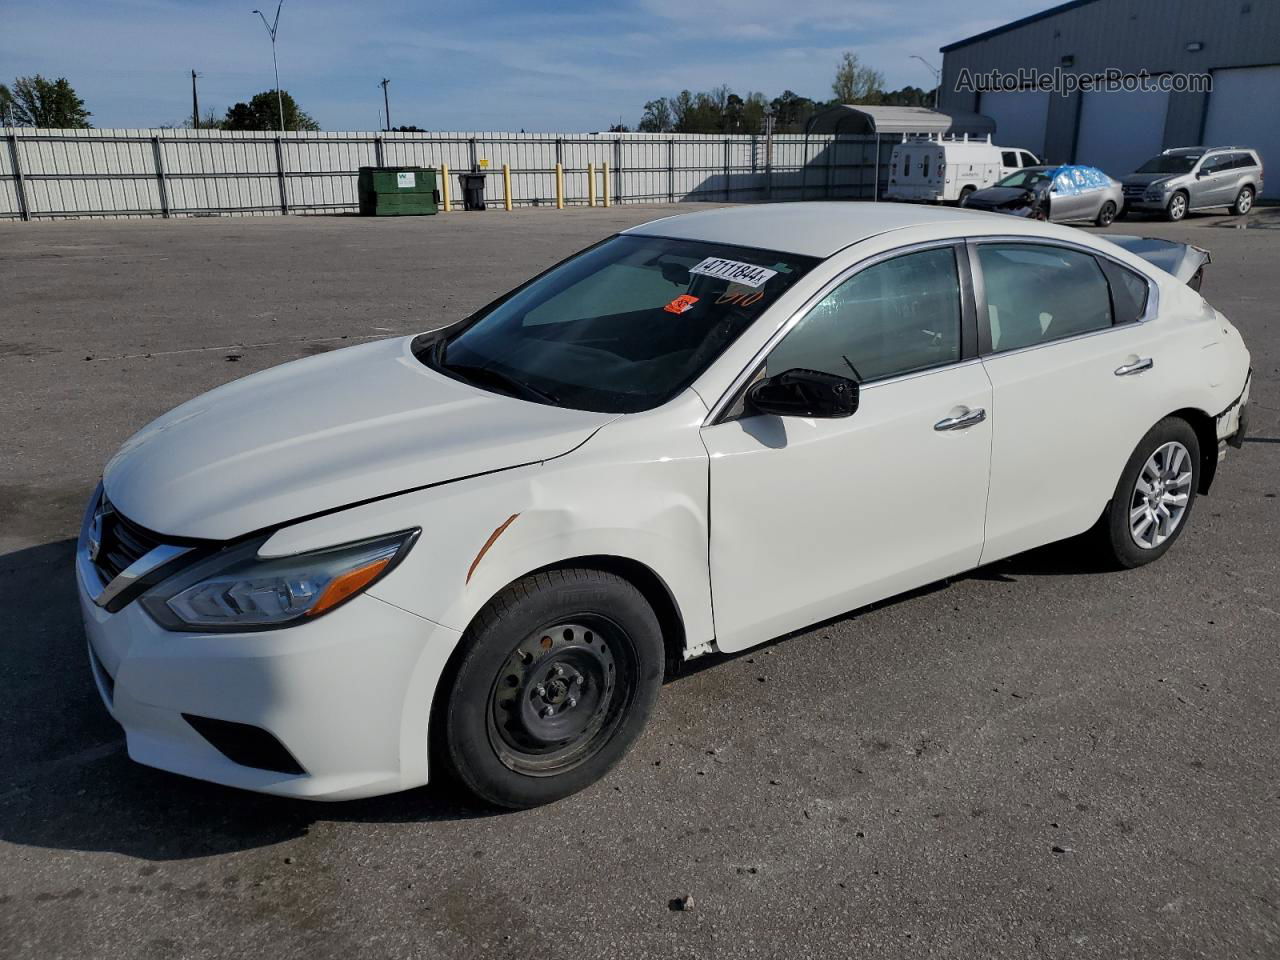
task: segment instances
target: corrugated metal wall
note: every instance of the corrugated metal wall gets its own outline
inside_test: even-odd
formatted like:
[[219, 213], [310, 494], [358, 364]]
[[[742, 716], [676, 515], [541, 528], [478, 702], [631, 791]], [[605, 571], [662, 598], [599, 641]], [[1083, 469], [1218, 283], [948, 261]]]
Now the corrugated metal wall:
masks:
[[[944, 110], [982, 110], [978, 94], [954, 89], [962, 68], [978, 76], [994, 70], [1013, 72], [1023, 68], [1050, 74], [1056, 67], [1080, 75], [1116, 69], [1126, 73], [1208, 73], [1232, 67], [1280, 65], [1280, 0], [1096, 0], [1091, 3], [1047, 10], [1043, 17], [1017, 27], [944, 47], [941, 105]], [[1163, 141], [1165, 148], [1200, 143], [1210, 93], [1176, 91], [1169, 96]], [[1045, 151], [1051, 163], [1075, 160], [1076, 137], [1082, 94], [1049, 97]]]
[[[279, 135], [217, 131], [116, 129], [62, 130], [6, 130], [0, 156], [0, 218], [23, 218], [236, 215], [355, 211], [357, 168], [368, 165], [438, 167], [447, 163], [452, 174], [489, 161], [488, 200], [503, 203], [502, 164], [510, 164], [513, 205], [547, 205], [555, 203], [555, 163], [564, 164], [566, 203], [585, 204], [588, 198], [587, 164], [610, 165], [610, 198], [615, 202], [752, 201], [836, 198], [871, 200], [884, 185], [890, 152], [899, 137], [827, 136], [725, 137], [707, 135], [447, 133], [298, 133]], [[454, 178], [450, 194], [460, 195]]]

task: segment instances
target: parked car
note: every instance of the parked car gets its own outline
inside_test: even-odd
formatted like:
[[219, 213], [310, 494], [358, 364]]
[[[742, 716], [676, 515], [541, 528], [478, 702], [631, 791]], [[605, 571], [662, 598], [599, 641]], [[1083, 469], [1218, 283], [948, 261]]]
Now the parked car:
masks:
[[1263, 187], [1263, 167], [1260, 154], [1251, 148], [1228, 146], [1224, 147], [1187, 147], [1170, 149], [1151, 159], [1122, 180], [1125, 204], [1132, 210], [1162, 212], [1169, 221], [1180, 221], [1191, 211], [1226, 206], [1233, 215], [1242, 216], [1249, 212]]
[[1234, 326], [1180, 280], [1105, 239], [1049, 224], [934, 207], [806, 202], [720, 209], [648, 222], [587, 248], [452, 326], [309, 357], [226, 384], [169, 412], [128, 440], [109, 463], [86, 513], [75, 559], [92, 675], [135, 760], [181, 774], [275, 794], [333, 800], [396, 791], [448, 775], [491, 804], [520, 808], [564, 797], [602, 776], [635, 740], [655, 702], [666, 666], [716, 651], [729, 653], [1000, 558], [1093, 529], [1097, 550], [1121, 567], [1150, 563], [1171, 548], [1219, 467], [1220, 452], [1245, 434], [1251, 357]]
[[1014, 171], [1041, 162], [1027, 150], [993, 145], [989, 136], [983, 140], [947, 137], [908, 137], [892, 151], [886, 197], [893, 200], [937, 202], [958, 202], [979, 189], [988, 187]]
[[1091, 221], [1100, 226], [1109, 226], [1121, 211], [1123, 204], [1121, 185], [1097, 168], [1075, 165], [1061, 166], [1038, 166], [1019, 171], [1003, 179], [993, 187], [973, 193], [962, 202], [962, 207], [1055, 222]]

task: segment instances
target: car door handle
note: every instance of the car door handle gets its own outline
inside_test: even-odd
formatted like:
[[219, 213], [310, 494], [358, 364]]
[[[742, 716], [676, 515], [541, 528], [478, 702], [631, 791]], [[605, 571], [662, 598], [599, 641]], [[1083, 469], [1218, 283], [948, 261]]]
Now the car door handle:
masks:
[[1140, 358], [1132, 362], [1124, 364], [1114, 370], [1115, 376], [1126, 376], [1140, 373], [1153, 368], [1155, 361], [1151, 358]]
[[965, 429], [980, 423], [986, 419], [985, 408], [973, 408], [960, 415], [946, 418], [935, 423], [934, 427], [935, 431], [948, 431]]

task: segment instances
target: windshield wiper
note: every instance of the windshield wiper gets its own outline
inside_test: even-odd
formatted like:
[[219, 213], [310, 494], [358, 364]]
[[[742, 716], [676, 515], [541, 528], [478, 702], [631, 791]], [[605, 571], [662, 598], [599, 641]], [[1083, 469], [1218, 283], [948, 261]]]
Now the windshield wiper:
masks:
[[494, 368], [477, 365], [449, 363], [441, 360], [438, 363], [440, 370], [456, 374], [462, 379], [474, 383], [485, 383], [496, 387], [513, 396], [558, 405], [559, 401], [555, 395], [523, 382]]

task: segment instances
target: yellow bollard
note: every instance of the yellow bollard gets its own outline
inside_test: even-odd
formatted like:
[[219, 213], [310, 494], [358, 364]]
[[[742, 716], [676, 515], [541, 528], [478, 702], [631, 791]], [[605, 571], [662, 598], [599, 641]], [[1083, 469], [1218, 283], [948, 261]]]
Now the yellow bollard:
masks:
[[558, 162], [555, 165], [556, 193], [556, 205], [557, 209], [564, 209], [565, 204], [564, 199], [564, 180], [563, 167], [562, 163]]
[[512, 192], [510, 170], [509, 164], [505, 163], [502, 166], [504, 190], [504, 206], [507, 211], [513, 210], [512, 201]]
[[449, 181], [449, 169], [447, 164], [441, 164], [441, 187], [442, 209], [445, 212], [451, 212], [451, 207]]
[[610, 182], [609, 177], [609, 163], [602, 163], [603, 185], [603, 206], [610, 207], [611, 205]]
[[588, 203], [589, 207], [596, 207], [596, 176], [594, 163], [588, 163], [587, 171], [588, 181]]

